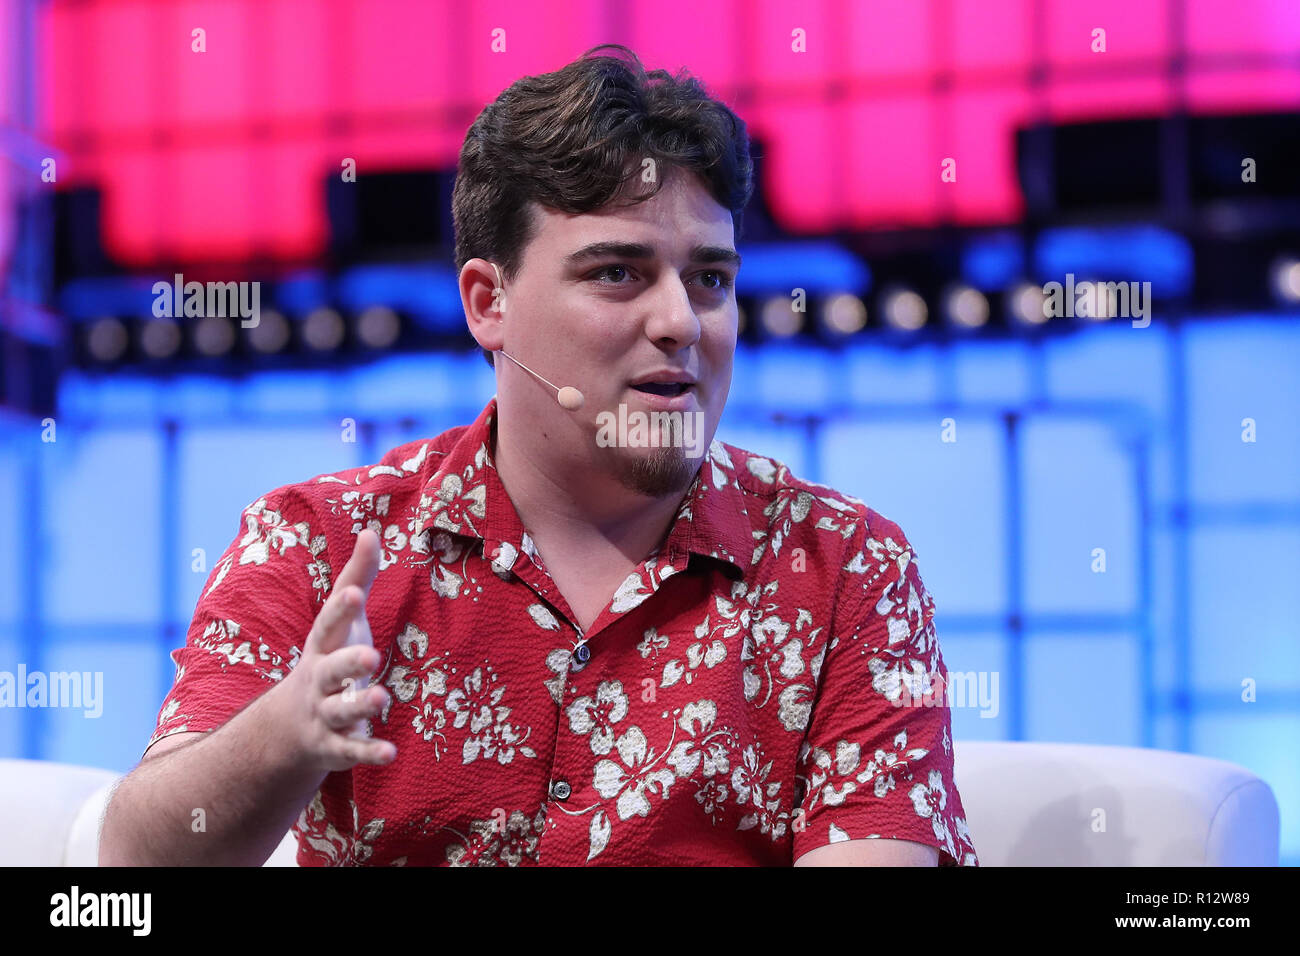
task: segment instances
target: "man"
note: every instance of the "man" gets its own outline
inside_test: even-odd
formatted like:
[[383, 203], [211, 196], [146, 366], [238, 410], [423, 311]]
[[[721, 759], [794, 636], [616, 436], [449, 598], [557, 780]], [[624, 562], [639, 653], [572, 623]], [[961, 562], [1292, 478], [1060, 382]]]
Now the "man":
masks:
[[[953, 775], [945, 670], [915, 557], [900, 528], [854, 499], [794, 477], [783, 464], [713, 440], [730, 386], [736, 331], [737, 224], [753, 187], [745, 124], [688, 78], [649, 73], [622, 47], [516, 83], [481, 113], [464, 140], [453, 199], [460, 291], [471, 333], [496, 367], [497, 393], [473, 424], [390, 450], [380, 463], [278, 488], [245, 509], [243, 530], [210, 574], [145, 759], [116, 792], [103, 832], [103, 862], [263, 863], [292, 823], [302, 864], [452, 865], [681, 864], [977, 864]], [[347, 638], [364, 612], [374, 648]], [[209, 807], [203, 834], [190, 827], [192, 807]]]

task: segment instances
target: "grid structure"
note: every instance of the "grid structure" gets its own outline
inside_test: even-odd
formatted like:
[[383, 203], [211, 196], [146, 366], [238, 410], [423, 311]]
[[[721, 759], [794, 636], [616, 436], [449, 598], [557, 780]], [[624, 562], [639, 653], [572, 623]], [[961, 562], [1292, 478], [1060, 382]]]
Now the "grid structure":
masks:
[[[142, 268], [168, 260], [253, 263], [271, 258], [310, 261], [326, 247], [324, 181], [350, 156], [359, 169], [452, 168], [465, 130], [481, 108], [518, 77], [554, 70], [598, 42], [624, 41], [651, 67], [688, 68], [744, 117], [764, 156], [771, 207], [782, 225], [798, 235], [873, 228], [1016, 222], [1024, 209], [1015, 171], [1014, 130], [1029, 123], [1188, 113], [1293, 110], [1300, 101], [1300, 15], [1292, 0], [1239, 0], [1233, 3], [1133, 3], [1128, 0], [812, 0], [792, 6], [784, 0], [666, 0], [628, 7], [614, 0], [561, 0], [546, 4], [409, 0], [228, 0], [218, 3], [67, 1], [41, 5], [39, 26], [51, 68], [40, 73], [43, 132], [67, 155], [67, 185], [97, 185], [105, 191], [105, 241], [111, 255]], [[941, 181], [941, 162], [956, 159], [956, 182]], [[204, 29], [205, 53], [192, 51], [195, 29]]]
[[[1071, 338], [1025, 342], [942, 344], [922, 349], [747, 349], [739, 355], [721, 438], [782, 459], [797, 473], [861, 498], [905, 529], [938, 608], [936, 623], [949, 671], [997, 674], [996, 715], [974, 700], [953, 709], [958, 738], [1053, 740], [1151, 746], [1202, 753], [1249, 766], [1272, 784], [1284, 809], [1300, 801], [1300, 647], [1293, 624], [1300, 616], [1300, 439], [1290, 422], [1300, 402], [1300, 314], [1282, 318], [1240, 316], [1132, 330], [1098, 327]], [[42, 445], [31, 422], [5, 431], [0, 459], [0, 556], [0, 668], [104, 670], [105, 715], [97, 721], [55, 710], [0, 714], [0, 754], [128, 767], [137, 759], [172, 673], [167, 653], [181, 643], [207, 569], [195, 572], [195, 547], [214, 558], [240, 529], [241, 508], [277, 485], [368, 462], [394, 445], [469, 421], [493, 391], [490, 369], [473, 354], [411, 357], [339, 372], [287, 373], [242, 379], [68, 379], [61, 393], [58, 442]], [[1284, 856], [1300, 854], [1300, 822], [1283, 810]], [[358, 421], [356, 444], [339, 440], [344, 416]], [[1257, 422], [1258, 442], [1240, 440], [1247, 416]], [[955, 420], [957, 442], [940, 441], [944, 418]], [[1105, 573], [1093, 570], [1096, 546], [1108, 553]], [[1255, 702], [1241, 700], [1246, 678], [1256, 682]]]

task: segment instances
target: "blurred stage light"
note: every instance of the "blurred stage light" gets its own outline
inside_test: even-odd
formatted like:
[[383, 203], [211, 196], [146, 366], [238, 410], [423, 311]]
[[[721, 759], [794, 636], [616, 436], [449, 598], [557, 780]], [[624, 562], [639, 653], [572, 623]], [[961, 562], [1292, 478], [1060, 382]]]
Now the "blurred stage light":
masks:
[[749, 324], [749, 318], [748, 311], [744, 303], [737, 301], [737, 335], [739, 336], [744, 334]]
[[988, 300], [981, 292], [969, 286], [954, 286], [945, 295], [945, 308], [948, 320], [951, 325], [964, 329], [975, 329], [983, 327], [988, 322], [990, 310]]
[[375, 305], [367, 308], [360, 313], [355, 320], [355, 329], [358, 340], [368, 347], [376, 349], [388, 348], [397, 340], [401, 331], [401, 322], [396, 312], [387, 306]]
[[338, 347], [342, 342], [345, 331], [344, 321], [336, 310], [326, 307], [322, 307], [312, 310], [303, 321], [302, 334], [304, 343], [310, 348], [317, 351], [329, 351]]
[[260, 311], [258, 324], [249, 328], [247, 332], [249, 344], [258, 352], [265, 354], [274, 354], [284, 349], [290, 340], [290, 327], [288, 322], [279, 311], [272, 309], [264, 309]]
[[[1104, 322], [1117, 316], [1119, 307], [1119, 300], [1118, 287], [1107, 287], [1103, 282], [1093, 281], [1094, 294], [1087, 300], [1090, 304], [1085, 310], [1095, 308], [1095, 314], [1076, 315], [1076, 318], [1084, 322]], [[1128, 297], [1126, 291], [1125, 296], [1126, 302]]]
[[764, 302], [761, 312], [761, 324], [764, 332], [774, 337], [784, 338], [792, 336], [799, 332], [803, 324], [803, 313], [794, 310], [792, 299], [788, 296], [773, 296]]
[[1185, 237], [1160, 227], [1143, 225], [1067, 227], [1045, 229], [1039, 236], [1034, 251], [1034, 273], [1043, 276], [1064, 276], [1068, 273], [1102, 275], [1129, 278], [1139, 276], [1152, 283], [1153, 294], [1168, 296], [1187, 294], [1191, 291], [1195, 269], [1192, 245]]
[[236, 336], [231, 320], [225, 317], [209, 315], [202, 317], [194, 327], [193, 337], [195, 350], [204, 356], [217, 357], [226, 354], [233, 348]]
[[1010, 290], [1007, 297], [1008, 309], [1014, 321], [1020, 324], [1041, 325], [1047, 322], [1047, 317], [1044, 313], [1044, 303], [1046, 299], [1042, 287], [1031, 283], [1021, 283]]
[[913, 290], [899, 289], [885, 294], [882, 303], [882, 314], [887, 324], [896, 329], [908, 331], [916, 331], [925, 325], [928, 317], [928, 309], [923, 298]]
[[139, 333], [141, 350], [151, 359], [165, 359], [174, 356], [181, 345], [182, 335], [179, 325], [171, 318], [152, 318], [145, 321]]
[[1279, 299], [1287, 304], [1300, 302], [1300, 260], [1290, 257], [1284, 257], [1275, 261], [1271, 269], [1271, 281], [1274, 292]]
[[125, 352], [129, 343], [129, 336], [123, 321], [110, 316], [101, 318], [93, 322], [86, 335], [86, 347], [91, 357], [97, 362], [110, 363], [118, 361]]
[[961, 261], [961, 272], [965, 282], [979, 290], [990, 292], [1000, 291], [1025, 272], [1025, 258], [1024, 241], [1015, 231], [1004, 230], [972, 238], [962, 250]]
[[862, 330], [867, 324], [867, 307], [859, 296], [846, 292], [832, 295], [823, 302], [821, 311], [823, 327], [837, 335], [852, 335]]

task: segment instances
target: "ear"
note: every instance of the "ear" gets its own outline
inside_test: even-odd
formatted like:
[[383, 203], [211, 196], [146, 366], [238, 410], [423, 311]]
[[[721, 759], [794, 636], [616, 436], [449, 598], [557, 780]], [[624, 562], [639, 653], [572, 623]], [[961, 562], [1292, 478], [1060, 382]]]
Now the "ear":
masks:
[[460, 271], [458, 282], [461, 299], [470, 333], [479, 346], [494, 352], [504, 346], [504, 313], [506, 304], [504, 290], [498, 283], [499, 268], [486, 259], [475, 258], [467, 261]]

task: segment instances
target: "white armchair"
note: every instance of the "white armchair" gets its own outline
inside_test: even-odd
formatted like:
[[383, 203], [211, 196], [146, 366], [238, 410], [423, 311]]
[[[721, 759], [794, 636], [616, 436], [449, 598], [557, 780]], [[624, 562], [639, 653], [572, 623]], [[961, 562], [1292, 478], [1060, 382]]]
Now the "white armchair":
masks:
[[974, 844], [983, 866], [1276, 866], [1279, 862], [1279, 809], [1271, 787], [1254, 773], [1232, 763], [1194, 755], [1145, 748], [1049, 743], [955, 741], [955, 776]]
[[[0, 866], [97, 866], [100, 827], [111, 791], [123, 775], [114, 771], [50, 762], [0, 759]], [[266, 866], [296, 866], [297, 843], [290, 831], [266, 862]]]
[[[1256, 775], [1234, 764], [1193, 755], [1138, 748], [1046, 743], [955, 741], [956, 784], [962, 796], [971, 835], [983, 866], [1274, 866], [1279, 861], [1279, 811], [1271, 788]], [[113, 771], [36, 761], [0, 760], [0, 865], [96, 866], [99, 830], [110, 791], [120, 775]], [[296, 842], [291, 831], [285, 835], [265, 866], [296, 866]]]

